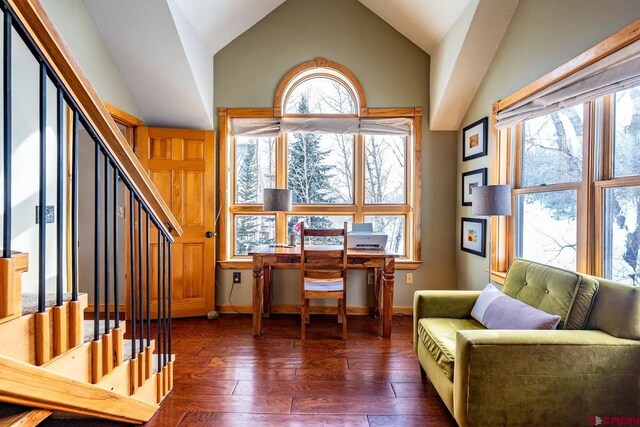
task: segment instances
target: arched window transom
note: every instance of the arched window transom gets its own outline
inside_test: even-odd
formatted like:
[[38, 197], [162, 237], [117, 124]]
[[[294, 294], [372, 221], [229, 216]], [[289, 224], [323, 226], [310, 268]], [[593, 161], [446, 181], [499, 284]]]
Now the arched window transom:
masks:
[[286, 94], [283, 111], [287, 114], [358, 114], [358, 102], [352, 85], [344, 78], [340, 79], [334, 75], [338, 73], [317, 72], [319, 70], [309, 70], [313, 72], [301, 76], [292, 83], [289, 90]]

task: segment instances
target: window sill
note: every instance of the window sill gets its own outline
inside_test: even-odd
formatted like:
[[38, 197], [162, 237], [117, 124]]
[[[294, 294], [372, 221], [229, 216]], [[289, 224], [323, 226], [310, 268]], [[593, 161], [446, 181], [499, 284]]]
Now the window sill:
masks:
[[[252, 270], [252, 263], [251, 259], [233, 259], [231, 260], [217, 261], [218, 266], [223, 269], [251, 270]], [[396, 270], [416, 270], [422, 265], [422, 261], [418, 261], [412, 260], [405, 259], [401, 260], [396, 260]]]
[[504, 272], [492, 271], [490, 277], [491, 281], [495, 282], [501, 285], [504, 285], [506, 278], [507, 272]]

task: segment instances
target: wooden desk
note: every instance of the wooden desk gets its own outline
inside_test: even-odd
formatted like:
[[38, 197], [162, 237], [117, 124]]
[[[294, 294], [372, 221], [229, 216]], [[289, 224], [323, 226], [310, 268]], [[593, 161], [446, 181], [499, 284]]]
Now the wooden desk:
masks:
[[[249, 253], [253, 258], [253, 336], [260, 336], [262, 332], [262, 315], [269, 316], [270, 310], [270, 273], [272, 268], [295, 269], [300, 269], [300, 245], [292, 248], [281, 248], [265, 246], [256, 247]], [[354, 250], [350, 249], [347, 254], [348, 258], [348, 268], [359, 269], [375, 269], [374, 301], [373, 316], [380, 315], [380, 291], [382, 291], [382, 337], [389, 338], [391, 334], [394, 284], [395, 259], [398, 255], [382, 250]]]

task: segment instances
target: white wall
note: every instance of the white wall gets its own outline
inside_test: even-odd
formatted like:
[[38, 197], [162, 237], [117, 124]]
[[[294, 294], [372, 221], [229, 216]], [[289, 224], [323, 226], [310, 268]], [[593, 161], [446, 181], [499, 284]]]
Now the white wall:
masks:
[[40, 0], [46, 11], [60, 34], [101, 99], [137, 117], [141, 117], [141, 112], [127, 81], [117, 66], [99, 35], [81, 0]]
[[[39, 65], [14, 31], [12, 65], [13, 74], [12, 143], [13, 150], [12, 199], [12, 250], [29, 253], [29, 270], [23, 276], [23, 288], [25, 292], [36, 292], [38, 280], [39, 236], [35, 210], [39, 200]], [[80, 0], [42, 0], [46, 10], [102, 99], [134, 114], [139, 114], [138, 108], [130, 91], [95, 30]], [[56, 206], [56, 146], [57, 142], [56, 115], [56, 91], [50, 81], [47, 87], [47, 205]], [[55, 289], [57, 244], [56, 239], [56, 225], [59, 219], [56, 212], [55, 223], [47, 224], [46, 273], [47, 291], [53, 293]], [[86, 164], [92, 165], [92, 157], [83, 156], [80, 161], [81, 168]], [[81, 276], [81, 290], [88, 289], [92, 282], [84, 280]], [[62, 135], [66, 141], [66, 116]], [[81, 219], [82, 227], [89, 219]], [[2, 114], [2, 106], [0, 102], [0, 117]], [[63, 240], [62, 247], [67, 245]]]

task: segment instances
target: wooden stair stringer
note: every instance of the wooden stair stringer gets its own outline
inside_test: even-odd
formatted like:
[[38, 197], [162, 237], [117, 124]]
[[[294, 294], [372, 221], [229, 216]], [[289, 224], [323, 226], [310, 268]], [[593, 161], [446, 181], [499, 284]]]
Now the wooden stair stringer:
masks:
[[38, 425], [52, 414], [53, 411], [44, 409], [31, 409], [8, 417], [0, 418], [0, 427], [34, 427]]
[[[37, 358], [37, 344], [36, 317], [37, 313], [29, 313], [10, 320], [0, 324], [0, 354], [9, 358], [32, 364], [36, 364]], [[88, 300], [87, 294], [80, 294], [78, 302], [80, 307], [86, 307]], [[54, 355], [54, 336], [49, 336], [48, 343], [50, 353]], [[70, 336], [73, 325], [71, 312], [67, 310], [69, 332], [68, 336]], [[55, 331], [53, 316], [49, 316], [50, 326], [49, 331]], [[51, 312], [54, 307], [46, 307], [47, 313]], [[70, 302], [65, 302], [66, 306]], [[69, 344], [69, 348], [74, 348]]]
[[86, 342], [53, 359], [40, 367], [54, 373], [83, 382], [90, 382], [91, 378], [91, 342]]
[[151, 404], [132, 397], [106, 390], [97, 386], [72, 379], [23, 362], [0, 356], [0, 401], [37, 408], [59, 411], [129, 423], [140, 423], [148, 421], [160, 407], [156, 404]]

